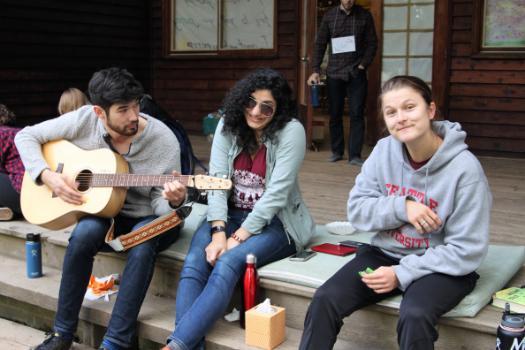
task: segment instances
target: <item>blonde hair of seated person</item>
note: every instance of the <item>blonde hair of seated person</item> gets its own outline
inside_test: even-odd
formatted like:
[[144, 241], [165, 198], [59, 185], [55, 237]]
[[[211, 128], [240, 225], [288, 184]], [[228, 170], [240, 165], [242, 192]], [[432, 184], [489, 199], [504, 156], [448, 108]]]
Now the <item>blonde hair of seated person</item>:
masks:
[[79, 108], [84, 105], [89, 104], [89, 101], [86, 95], [80, 90], [76, 88], [67, 88], [62, 94], [59, 101], [58, 107], [58, 111], [60, 115], [73, 111]]

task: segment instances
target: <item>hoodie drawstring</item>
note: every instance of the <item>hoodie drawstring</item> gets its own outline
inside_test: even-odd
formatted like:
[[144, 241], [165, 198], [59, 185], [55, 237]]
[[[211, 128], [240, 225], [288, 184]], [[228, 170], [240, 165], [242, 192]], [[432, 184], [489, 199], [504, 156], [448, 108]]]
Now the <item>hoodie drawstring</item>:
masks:
[[[404, 168], [405, 164], [402, 160], [401, 163], [401, 189], [405, 188], [404, 187]], [[405, 194], [406, 196], [406, 193]]]
[[[425, 177], [424, 196], [424, 204], [428, 206], [429, 206], [427, 198], [427, 194], [429, 178], [428, 176], [429, 172], [429, 168], [427, 167], [426, 166]], [[432, 232], [428, 233], [429, 247], [430, 247], [431, 238], [432, 236]]]
[[427, 195], [428, 183], [428, 177], [429, 169], [427, 166], [425, 173], [425, 177], [424, 194], [424, 203], [427, 207], [428, 205]]

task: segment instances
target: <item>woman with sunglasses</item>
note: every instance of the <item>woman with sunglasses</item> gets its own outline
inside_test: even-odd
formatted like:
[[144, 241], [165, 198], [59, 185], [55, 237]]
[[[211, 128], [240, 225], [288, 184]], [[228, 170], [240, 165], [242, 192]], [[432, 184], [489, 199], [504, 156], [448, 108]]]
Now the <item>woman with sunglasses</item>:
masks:
[[168, 338], [168, 344], [164, 349], [204, 349], [204, 335], [225, 312], [237, 282], [245, 270], [246, 254], [253, 253], [257, 258], [258, 267], [286, 257], [303, 248], [313, 234], [314, 223], [302, 199], [298, 184], [298, 173], [304, 157], [306, 145], [304, 127], [295, 117], [297, 112], [291, 89], [282, 75], [271, 69], [258, 69], [236, 83], [224, 100], [225, 117], [220, 121], [213, 139], [210, 164], [210, 174], [231, 178], [234, 185], [232, 191], [215, 191], [209, 194], [207, 219], [195, 233], [181, 273], [177, 292], [175, 330]]

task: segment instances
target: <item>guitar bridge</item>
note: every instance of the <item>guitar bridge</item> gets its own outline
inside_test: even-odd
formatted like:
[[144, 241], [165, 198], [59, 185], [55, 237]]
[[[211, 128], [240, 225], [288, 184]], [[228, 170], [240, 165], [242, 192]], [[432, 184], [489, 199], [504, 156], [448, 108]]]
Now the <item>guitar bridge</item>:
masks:
[[[64, 164], [62, 163], [58, 163], [57, 168], [55, 172], [57, 173], [61, 173], [63, 172]], [[52, 198], [56, 198], [57, 196], [55, 192], [52, 192]]]

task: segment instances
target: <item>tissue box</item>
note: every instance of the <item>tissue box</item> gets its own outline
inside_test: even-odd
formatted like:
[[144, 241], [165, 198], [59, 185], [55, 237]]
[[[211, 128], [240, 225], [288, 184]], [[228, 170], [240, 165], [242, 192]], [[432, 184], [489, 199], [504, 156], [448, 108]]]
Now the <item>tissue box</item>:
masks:
[[285, 309], [281, 307], [272, 306], [276, 311], [272, 313], [262, 313], [255, 310], [258, 307], [256, 306], [245, 313], [245, 341], [247, 345], [258, 347], [263, 349], [270, 350], [274, 348], [284, 341], [285, 337]]

